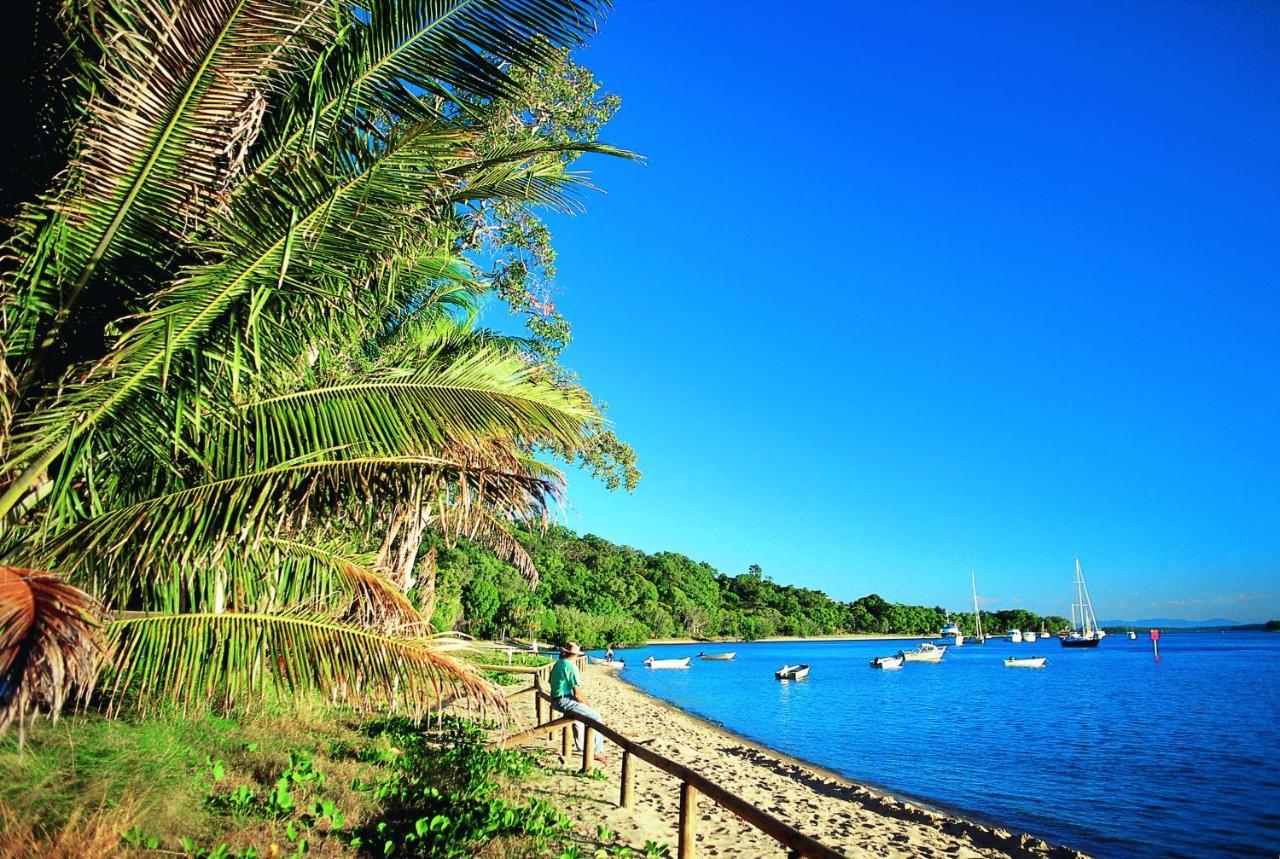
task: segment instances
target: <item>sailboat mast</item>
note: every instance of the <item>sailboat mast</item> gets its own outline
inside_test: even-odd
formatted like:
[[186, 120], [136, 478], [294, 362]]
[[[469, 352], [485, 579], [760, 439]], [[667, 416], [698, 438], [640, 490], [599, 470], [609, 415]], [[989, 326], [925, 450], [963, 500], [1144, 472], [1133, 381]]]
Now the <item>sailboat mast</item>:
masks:
[[1075, 572], [1077, 591], [1077, 603], [1080, 608], [1080, 626], [1082, 635], [1087, 637], [1089, 633], [1089, 629], [1088, 622], [1085, 611], [1085, 603], [1083, 579], [1082, 572], [1078, 556], [1075, 559]]
[[1082, 615], [1085, 611], [1084, 606], [1087, 606], [1087, 621], [1089, 633], [1095, 633], [1099, 631], [1096, 618], [1083, 576], [1077, 557], [1076, 562], [1082, 596]]
[[975, 637], [981, 642], [985, 640], [983, 635], [980, 614], [978, 599], [976, 591], [976, 573], [971, 571], [972, 590], [973, 598], [975, 621]]

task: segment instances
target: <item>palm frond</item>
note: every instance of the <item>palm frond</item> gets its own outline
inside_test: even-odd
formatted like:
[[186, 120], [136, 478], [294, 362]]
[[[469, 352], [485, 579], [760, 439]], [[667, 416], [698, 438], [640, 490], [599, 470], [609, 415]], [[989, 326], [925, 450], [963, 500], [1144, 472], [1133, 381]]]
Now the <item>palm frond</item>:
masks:
[[465, 92], [470, 99], [491, 99], [518, 91], [507, 72], [508, 66], [534, 67], [553, 59], [557, 48], [576, 46], [593, 31], [609, 4], [608, 0], [372, 0], [323, 59], [309, 79], [299, 84], [288, 101], [294, 109], [276, 112], [266, 130], [253, 169], [264, 173], [329, 137], [352, 129], [369, 130], [390, 117], [405, 121], [439, 120], [451, 112], [442, 101], [456, 108], [455, 91]]
[[335, 591], [346, 594], [345, 606], [340, 609], [342, 617], [363, 626], [388, 631], [422, 630], [427, 626], [427, 620], [389, 579], [369, 564], [328, 546], [289, 539], [270, 539], [265, 541], [265, 548], [275, 553], [274, 562], [266, 567], [274, 572], [272, 581], [277, 605], [304, 605], [314, 601], [323, 604], [331, 602]]
[[250, 432], [262, 440], [254, 454], [267, 463], [290, 460], [309, 451], [338, 448], [373, 451], [410, 453], [437, 450], [449, 441], [469, 441], [492, 436], [518, 437], [535, 444], [541, 439], [575, 448], [584, 441], [586, 425], [596, 417], [589, 400], [559, 388], [519, 357], [483, 349], [444, 364], [429, 360], [422, 370], [392, 368], [355, 378], [251, 401], [243, 407], [249, 417]]
[[224, 554], [258, 546], [265, 538], [282, 536], [305, 522], [309, 514], [337, 515], [340, 504], [353, 521], [374, 521], [382, 505], [409, 494], [415, 484], [438, 482], [462, 507], [492, 505], [518, 518], [540, 518], [549, 500], [559, 494], [551, 472], [522, 462], [517, 470], [500, 470], [489, 461], [460, 459], [453, 450], [453, 458], [421, 456], [314, 457], [165, 492], [93, 517], [35, 551], [69, 574], [106, 563], [115, 579], [126, 582], [140, 576], [163, 577], [172, 564], [186, 569], [202, 561], [213, 563]]
[[[458, 132], [422, 126], [400, 137], [392, 151], [370, 159], [337, 187], [317, 170], [296, 172], [291, 179], [295, 202], [283, 207], [274, 190], [258, 207], [241, 200], [234, 243], [238, 251], [217, 262], [191, 268], [120, 339], [118, 346], [80, 382], [60, 390], [56, 398], [29, 416], [11, 440], [10, 466], [27, 465], [0, 497], [0, 520], [7, 515], [51, 463], [70, 448], [75, 437], [96, 430], [101, 422], [120, 415], [122, 405], [165, 384], [166, 376], [178, 376], [191, 361], [203, 357], [200, 342], [226, 320], [231, 309], [252, 296], [251, 307], [288, 295], [295, 308], [304, 307], [317, 279], [358, 285], [406, 260], [421, 257], [421, 232], [414, 219], [405, 217], [426, 199], [449, 204], [471, 194], [498, 193], [496, 186], [485, 192], [485, 181], [516, 185], [519, 193], [550, 201], [562, 193], [555, 189], [577, 180], [561, 164], [516, 165], [496, 179], [480, 179], [472, 186], [465, 171], [435, 169], [458, 146]], [[125, 423], [118, 427], [120, 436], [131, 437], [155, 432], [154, 426]], [[63, 456], [59, 467], [66, 473], [81, 465], [75, 457]], [[472, 165], [490, 165], [490, 160], [478, 159]], [[548, 143], [546, 151], [562, 148]], [[184, 379], [189, 386], [201, 381]]]
[[106, 624], [111, 671], [109, 694], [117, 708], [128, 698], [144, 710], [165, 702], [184, 707], [223, 706], [272, 691], [289, 699], [313, 691], [354, 706], [384, 708], [420, 716], [443, 702], [462, 699], [490, 712], [504, 713], [503, 703], [495, 688], [470, 665], [434, 650], [428, 642], [392, 638], [322, 616], [307, 614], [254, 614], [229, 612], [146, 616], [119, 620]]
[[[175, 255], [184, 235], [195, 232], [207, 213], [217, 208], [258, 134], [273, 74], [299, 68], [307, 47], [332, 33], [334, 0], [120, 0], [93, 6], [92, 25], [83, 27], [74, 40], [95, 43], [100, 60], [79, 72], [90, 80], [90, 97], [72, 141], [73, 157], [58, 187], [20, 213], [9, 248], [22, 263], [9, 279], [9, 287], [18, 297], [2, 338], [15, 372], [41, 337], [47, 347], [97, 274], [104, 270], [111, 291], [98, 299], [107, 303], [107, 319], [123, 313], [122, 298], [136, 293], [141, 271], [157, 274], [157, 263]], [[109, 271], [127, 257], [128, 265], [120, 272]]]
[[92, 688], [99, 657], [97, 606], [86, 593], [65, 583], [57, 576], [32, 570], [0, 566], [0, 733], [16, 720], [19, 724], [20, 743], [26, 718], [32, 713], [43, 710], [56, 720], [72, 690], [78, 687], [82, 696]]

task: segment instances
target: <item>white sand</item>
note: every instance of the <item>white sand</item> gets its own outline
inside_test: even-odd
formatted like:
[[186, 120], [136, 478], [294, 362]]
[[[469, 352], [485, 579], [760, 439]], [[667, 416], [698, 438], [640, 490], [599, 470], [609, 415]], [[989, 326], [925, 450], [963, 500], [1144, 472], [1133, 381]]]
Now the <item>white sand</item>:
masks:
[[[611, 728], [701, 774], [827, 845], [852, 856], [913, 857], [1080, 857], [1084, 855], [1023, 834], [983, 825], [921, 807], [855, 783], [750, 742], [643, 693], [599, 668], [590, 668], [584, 690]], [[613, 744], [605, 744], [607, 780], [593, 780], [575, 774], [581, 763], [580, 754], [561, 767], [559, 734], [552, 741], [532, 740], [525, 747], [540, 750], [548, 762], [558, 767], [554, 775], [539, 783], [534, 790], [576, 818], [585, 847], [609, 846], [596, 837], [598, 823], [611, 829], [619, 842], [641, 848], [647, 840], [668, 844], [675, 855], [680, 786], [674, 778], [637, 759], [634, 809], [618, 808], [621, 753]], [[761, 857], [786, 855], [776, 842], [702, 796], [698, 804], [697, 856]], [[518, 727], [533, 725], [532, 701], [527, 696], [515, 705]]]

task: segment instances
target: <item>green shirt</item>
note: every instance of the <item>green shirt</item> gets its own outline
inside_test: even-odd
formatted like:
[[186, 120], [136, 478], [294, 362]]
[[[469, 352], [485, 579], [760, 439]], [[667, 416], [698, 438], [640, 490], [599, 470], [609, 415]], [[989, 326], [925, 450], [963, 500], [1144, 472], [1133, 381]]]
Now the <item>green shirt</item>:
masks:
[[576, 666], [569, 660], [561, 658], [554, 665], [550, 673], [550, 693], [553, 698], [572, 696], [574, 688], [580, 683]]

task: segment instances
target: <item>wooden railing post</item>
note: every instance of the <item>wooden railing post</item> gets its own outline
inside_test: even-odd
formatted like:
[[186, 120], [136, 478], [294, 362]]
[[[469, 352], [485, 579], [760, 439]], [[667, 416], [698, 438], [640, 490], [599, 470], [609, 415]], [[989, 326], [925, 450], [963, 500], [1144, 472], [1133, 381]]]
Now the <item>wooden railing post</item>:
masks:
[[622, 808], [631, 808], [633, 803], [633, 756], [629, 750], [624, 750], [622, 756], [620, 798], [619, 803]]
[[583, 758], [581, 770], [584, 773], [591, 773], [594, 766], [594, 747], [596, 731], [592, 725], [586, 723], [583, 740]]
[[679, 820], [678, 859], [694, 859], [695, 853], [694, 845], [697, 814], [696, 805], [696, 790], [691, 783], [684, 781], [681, 786]]
[[535, 726], [541, 725], [543, 720], [543, 703], [541, 693], [541, 684], [539, 678], [535, 674], [534, 682], [535, 722]]
[[572, 726], [567, 726], [562, 728], [561, 745], [561, 755], [563, 760], [567, 763], [571, 755], [571, 748]]

